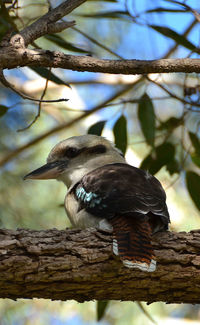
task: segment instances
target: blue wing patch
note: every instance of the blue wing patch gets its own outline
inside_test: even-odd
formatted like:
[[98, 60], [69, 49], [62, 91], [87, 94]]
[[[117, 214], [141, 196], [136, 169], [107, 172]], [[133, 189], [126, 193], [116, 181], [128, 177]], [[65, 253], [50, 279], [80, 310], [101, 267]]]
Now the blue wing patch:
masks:
[[90, 192], [86, 192], [84, 188], [83, 187], [80, 187], [76, 188], [76, 194], [77, 198], [86, 204], [91, 208], [96, 207], [94, 206], [99, 206], [99, 208], [102, 208], [107, 206], [104, 204], [100, 205], [100, 202], [101, 204], [103, 198], [101, 198], [95, 193]]

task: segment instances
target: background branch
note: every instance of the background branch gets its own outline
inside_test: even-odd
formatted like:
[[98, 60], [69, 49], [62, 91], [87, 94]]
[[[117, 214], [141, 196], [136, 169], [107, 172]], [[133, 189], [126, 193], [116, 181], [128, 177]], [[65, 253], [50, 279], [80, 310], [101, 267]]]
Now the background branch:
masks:
[[0, 166], [2, 166], [14, 158], [28, 148], [36, 144], [49, 136], [61, 131], [66, 128], [69, 128], [74, 125], [78, 122], [82, 121], [85, 118], [89, 116], [103, 108], [110, 102], [129, 91], [133, 86], [140, 82], [141, 79], [138, 79], [136, 82], [121, 89], [106, 100], [101, 103], [93, 108], [85, 112], [76, 118], [70, 121], [68, 121], [59, 125], [52, 129], [40, 135], [36, 138], [32, 140], [24, 145], [10, 152], [0, 160]]
[[8, 88], [9, 88], [17, 94], [24, 99], [41, 103], [52, 103], [65, 102], [69, 100], [64, 98], [63, 98], [51, 100], [45, 100], [44, 101], [43, 96], [39, 99], [38, 99], [28, 96], [25, 94], [16, 89], [11, 83], [7, 81], [5, 77], [2, 69], [0, 69], [0, 80], [3, 85]]

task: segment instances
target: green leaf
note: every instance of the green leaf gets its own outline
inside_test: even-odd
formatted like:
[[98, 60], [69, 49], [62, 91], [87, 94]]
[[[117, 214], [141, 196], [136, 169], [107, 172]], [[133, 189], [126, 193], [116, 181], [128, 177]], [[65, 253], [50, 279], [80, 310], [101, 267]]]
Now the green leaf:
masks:
[[140, 168], [147, 170], [152, 174], [156, 174], [163, 166], [166, 166], [167, 170], [171, 173], [176, 173], [179, 169], [174, 157], [175, 155], [175, 148], [173, 144], [167, 142], [160, 145], [153, 150], [150, 154], [145, 157], [140, 166]]
[[117, 148], [121, 150], [123, 154], [125, 154], [127, 147], [127, 122], [125, 117], [123, 116], [125, 115], [121, 115], [119, 119], [116, 122], [113, 128], [113, 131], [115, 140], [115, 144]]
[[58, 77], [53, 73], [51, 72], [47, 69], [43, 67], [28, 67], [42, 77], [51, 81], [57, 84], [61, 84], [66, 86], [70, 88], [71, 88], [70, 85], [66, 83]]
[[1, 117], [6, 114], [6, 113], [9, 108], [10, 107], [8, 107], [4, 105], [0, 105], [0, 117]]
[[192, 154], [190, 155], [193, 163], [200, 168], [200, 156], [195, 154]]
[[189, 132], [189, 136], [193, 146], [195, 150], [196, 155], [200, 156], [200, 141], [197, 135], [191, 132]]
[[147, 13], [151, 13], [158, 12], [163, 13], [161, 12], [165, 13], [163, 12], [174, 13], [179, 13], [181, 12], [182, 13], [187, 11], [184, 9], [175, 9], [162, 7], [158, 7], [156, 8], [147, 10], [147, 11], [144, 12]]
[[148, 170], [151, 174], [155, 174], [159, 169], [157, 171], [155, 170], [154, 172], [153, 167], [153, 166], [155, 162], [154, 158], [153, 160], [152, 154], [150, 154], [146, 156], [143, 160], [140, 165], [140, 168], [144, 170]]
[[169, 130], [174, 129], [180, 125], [181, 125], [183, 120], [181, 119], [183, 118], [179, 118], [171, 117], [169, 119], [163, 122], [161, 122], [161, 123], [157, 129], [160, 130], [165, 130], [165, 129]]
[[12, 26], [10, 25], [8, 13], [5, 7], [5, 3], [4, 6], [0, 7], [0, 41], [4, 36], [5, 38], [6, 33], [10, 30]]
[[194, 44], [187, 40], [187, 38], [182, 35], [179, 34], [173, 30], [167, 27], [160, 26], [156, 25], [149, 25], [149, 27], [150, 27], [158, 32], [163, 35], [174, 40], [177, 43], [192, 51], [197, 52], [199, 53], [199, 49], [197, 49], [197, 48]]
[[200, 192], [200, 176], [194, 172], [193, 171], [190, 171], [186, 172], [186, 180], [187, 188], [192, 199], [198, 210], [199, 209], [200, 211], [200, 200], [199, 196]]
[[47, 34], [49, 35], [45, 35], [44, 38], [63, 48], [72, 52], [77, 52], [87, 54], [91, 54], [91, 52], [78, 47], [69, 42], [68, 42], [61, 37], [57, 35], [51, 34]]
[[4, 36], [5, 36], [7, 31], [8, 31], [8, 28], [6, 26], [0, 25], [0, 42]]
[[140, 123], [141, 128], [147, 143], [152, 146], [154, 145], [155, 133], [155, 117], [154, 108], [152, 102], [150, 98], [147, 94], [144, 94], [141, 98], [139, 102], [138, 109], [138, 116]]
[[104, 316], [104, 315], [109, 303], [109, 301], [97, 301], [97, 320], [100, 321]]
[[84, 17], [87, 18], [105, 18], [120, 19], [129, 17], [130, 19], [130, 16], [128, 12], [124, 11], [105, 11], [103, 12], [104, 11], [96, 13], [90, 14], [79, 14], [78, 16]]
[[170, 161], [166, 166], [167, 169], [171, 176], [172, 175], [176, 173], [179, 173], [181, 168], [180, 167], [178, 161], [175, 159], [174, 159]]
[[96, 123], [91, 126], [90, 127], [88, 130], [88, 134], [92, 134], [100, 136], [101, 135], [106, 122], [105, 120], [101, 121], [100, 121]]

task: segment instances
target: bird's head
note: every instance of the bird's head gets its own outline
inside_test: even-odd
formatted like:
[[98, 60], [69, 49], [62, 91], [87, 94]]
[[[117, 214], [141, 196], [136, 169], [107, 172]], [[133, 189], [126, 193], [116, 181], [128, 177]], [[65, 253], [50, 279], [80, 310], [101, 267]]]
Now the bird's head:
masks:
[[47, 163], [41, 167], [31, 172], [24, 177], [24, 179], [56, 179], [62, 181], [69, 187], [79, 181], [84, 175], [93, 170], [106, 164], [115, 163], [125, 163], [125, 160], [121, 152], [115, 147], [113, 143], [100, 136], [92, 135], [85, 135], [81, 136], [75, 136], [62, 141], [57, 144], [50, 152], [47, 159]]

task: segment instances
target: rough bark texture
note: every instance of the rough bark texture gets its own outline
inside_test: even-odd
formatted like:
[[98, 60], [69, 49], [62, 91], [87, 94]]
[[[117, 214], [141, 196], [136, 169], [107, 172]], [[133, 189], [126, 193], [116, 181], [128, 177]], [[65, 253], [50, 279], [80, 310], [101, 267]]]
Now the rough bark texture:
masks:
[[151, 302], [158, 301], [163, 301], [171, 303], [200, 303], [200, 230], [196, 230], [186, 233], [163, 232], [155, 235], [153, 241], [158, 263], [157, 271], [153, 273], [146, 273], [125, 268], [118, 259], [112, 253], [112, 236], [108, 234], [99, 232], [93, 228], [86, 230], [68, 230], [59, 231], [55, 229], [43, 231], [21, 230], [0, 230], [0, 297], [13, 299], [20, 298], [48, 298], [59, 300], [75, 299], [81, 301], [96, 299], [101, 300], [109, 299], [122, 300], [134, 300]]
[[[19, 67], [27, 66], [50, 67], [68, 69], [78, 71], [84, 71], [117, 74], [140, 74], [159, 73], [180, 72], [189, 73], [193, 72], [200, 73], [200, 59], [193, 59], [189, 58], [183, 59], [171, 59], [151, 60], [147, 61], [143, 60], [105, 60], [84, 56], [79, 56], [67, 55], [61, 52], [45, 50], [31, 50], [28, 47], [33, 41], [49, 33], [54, 33], [69, 27], [69, 24], [57, 22], [62, 18], [87, 1], [85, 0], [66, 0], [58, 6], [50, 11], [9, 39], [5, 38], [1, 43], [0, 56], [0, 69], [11, 69]], [[71, 22], [72, 26], [75, 22]], [[198, 54], [198, 49], [195, 50]]]
[[0, 50], [0, 69], [12, 69], [17, 67], [30, 66], [50, 67], [68, 69], [76, 71], [83, 71], [130, 75], [137, 74], [162, 73], [167, 73], [180, 72], [189, 73], [193, 72], [200, 73], [200, 59], [192, 59], [188, 58], [182, 59], [169, 59], [151, 60], [147, 61], [143, 60], [107, 60], [99, 59], [87, 56], [79, 56], [67, 55], [61, 52], [45, 50], [31, 50], [24, 47], [24, 41], [21, 35], [17, 34], [13, 40], [14, 46], [5, 47]]
[[57, 32], [56, 29], [55, 23], [62, 18], [70, 13], [76, 8], [82, 4], [87, 1], [85, 0], [66, 0], [58, 6], [47, 13], [36, 21], [30, 25], [24, 28], [21, 32], [21, 34], [24, 40], [24, 44], [27, 45], [34, 41], [36, 39], [46, 34], [51, 33]]

